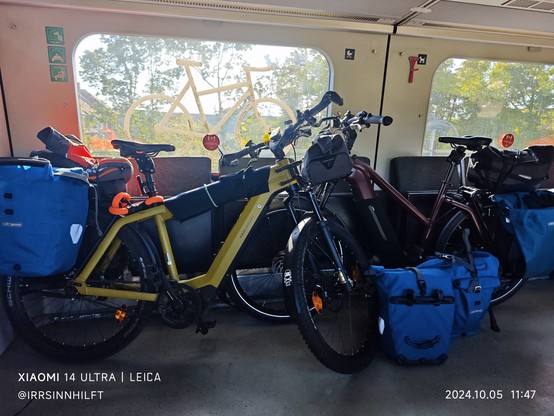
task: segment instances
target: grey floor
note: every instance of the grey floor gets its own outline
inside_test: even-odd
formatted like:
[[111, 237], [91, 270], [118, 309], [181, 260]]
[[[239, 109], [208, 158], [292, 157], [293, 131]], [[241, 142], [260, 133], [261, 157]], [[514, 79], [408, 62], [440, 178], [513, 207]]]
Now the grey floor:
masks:
[[[100, 415], [355, 415], [554, 415], [554, 280], [530, 281], [515, 298], [497, 308], [496, 313], [502, 333], [494, 333], [488, 329], [488, 317], [482, 323], [482, 330], [477, 336], [454, 340], [448, 360], [439, 367], [400, 367], [380, 353], [370, 367], [358, 374], [348, 376], [334, 373], [324, 367], [309, 354], [294, 325], [272, 325], [259, 322], [231, 308], [216, 308], [210, 313], [218, 319], [217, 327], [206, 336], [196, 335], [193, 329], [174, 330], [158, 325], [149, 326], [132, 345], [109, 359], [84, 365], [62, 364], [38, 355], [17, 338], [0, 358], [0, 415], [66, 415], [77, 416]], [[38, 390], [102, 391], [102, 397], [88, 400], [39, 400], [19, 399], [17, 395]], [[449, 390], [482, 394], [501, 393], [503, 399], [446, 399]], [[19, 382], [19, 373], [42, 373], [60, 375], [60, 382]], [[158, 373], [160, 381], [129, 381], [130, 374], [146, 372]], [[81, 381], [80, 377], [95, 378], [94, 373], [114, 373], [116, 381]], [[515, 397], [515, 391], [535, 390], [534, 398]], [[77, 380], [69, 383], [63, 380], [65, 373], [76, 375]]]

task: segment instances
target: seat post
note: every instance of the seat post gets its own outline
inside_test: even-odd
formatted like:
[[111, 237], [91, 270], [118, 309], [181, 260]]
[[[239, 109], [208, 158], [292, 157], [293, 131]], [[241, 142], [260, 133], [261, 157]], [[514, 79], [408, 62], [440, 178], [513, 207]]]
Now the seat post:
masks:
[[451, 184], [451, 179], [455, 171], [465, 156], [466, 146], [460, 145], [453, 148], [447, 159], [449, 166], [445, 176], [440, 187], [432, 209], [429, 225], [426, 231], [426, 238], [428, 238], [433, 226], [437, 219], [440, 213], [440, 210], [445, 199], [449, 188]]
[[455, 171], [465, 156], [466, 148], [465, 146], [457, 146], [452, 149], [450, 154], [447, 159], [449, 163], [449, 167], [440, 187], [437, 200], [438, 199], [442, 198], [447, 192], [451, 182], [451, 179]]
[[143, 195], [150, 197], [157, 195], [157, 191], [154, 180], [155, 166], [153, 159], [147, 154], [143, 154], [136, 157], [137, 164], [140, 172], [144, 174], [146, 183], [138, 176], [137, 177], [139, 184], [140, 189]]

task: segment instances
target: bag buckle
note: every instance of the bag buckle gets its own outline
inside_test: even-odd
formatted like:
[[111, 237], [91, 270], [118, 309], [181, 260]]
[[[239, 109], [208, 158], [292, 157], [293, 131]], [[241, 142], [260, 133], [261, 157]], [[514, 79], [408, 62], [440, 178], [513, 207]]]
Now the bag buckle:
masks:
[[479, 284], [479, 280], [477, 279], [472, 279], [470, 282], [468, 289], [470, 291], [474, 293], [480, 293], [482, 288], [483, 287]]

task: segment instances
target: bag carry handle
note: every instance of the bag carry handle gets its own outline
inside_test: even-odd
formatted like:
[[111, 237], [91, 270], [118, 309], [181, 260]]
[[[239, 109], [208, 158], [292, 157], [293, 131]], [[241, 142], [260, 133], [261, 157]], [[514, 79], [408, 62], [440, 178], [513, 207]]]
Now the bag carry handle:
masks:
[[430, 349], [434, 347], [439, 341], [440, 343], [440, 337], [438, 334], [435, 338], [427, 340], [419, 341], [413, 340], [408, 336], [404, 337], [404, 342], [408, 345], [409, 345], [418, 349]]
[[420, 270], [414, 267], [406, 267], [406, 269], [415, 273], [420, 294], [420, 296], [415, 296], [415, 291], [412, 289], [408, 289], [405, 296], [391, 296], [388, 301], [392, 304], [404, 304], [408, 306], [419, 305], [434, 305], [438, 306], [442, 304], [453, 304], [455, 300], [453, 296], [445, 296], [441, 290], [437, 289], [433, 290], [430, 296], [426, 296], [427, 288], [426, 281], [424, 280]]

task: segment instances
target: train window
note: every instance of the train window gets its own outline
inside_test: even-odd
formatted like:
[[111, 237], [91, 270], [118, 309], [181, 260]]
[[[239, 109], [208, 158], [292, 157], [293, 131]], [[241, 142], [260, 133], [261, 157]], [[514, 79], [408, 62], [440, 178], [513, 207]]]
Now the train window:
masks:
[[554, 65], [467, 59], [448, 59], [439, 66], [434, 75], [422, 154], [427, 155], [446, 154], [450, 148], [438, 142], [438, 137], [442, 135], [481, 135], [491, 137], [495, 146], [500, 147], [509, 144], [499, 139], [506, 133], [511, 133], [515, 138], [512, 147], [520, 149], [531, 144], [554, 144]]
[[215, 161], [220, 153], [206, 151], [202, 142], [213, 143], [216, 135], [220, 140], [222, 152], [238, 151], [249, 139], [258, 144], [269, 129], [284, 125], [285, 121], [295, 116], [295, 109], [305, 109], [329, 89], [330, 68], [325, 56], [313, 49], [198, 40], [98, 34], [87, 37], [75, 49], [75, 62], [80, 111], [81, 136], [96, 155], [113, 155], [109, 140], [115, 138], [135, 140], [150, 143], [157, 142], [174, 144], [178, 150], [172, 155], [185, 156], [207, 155]]

